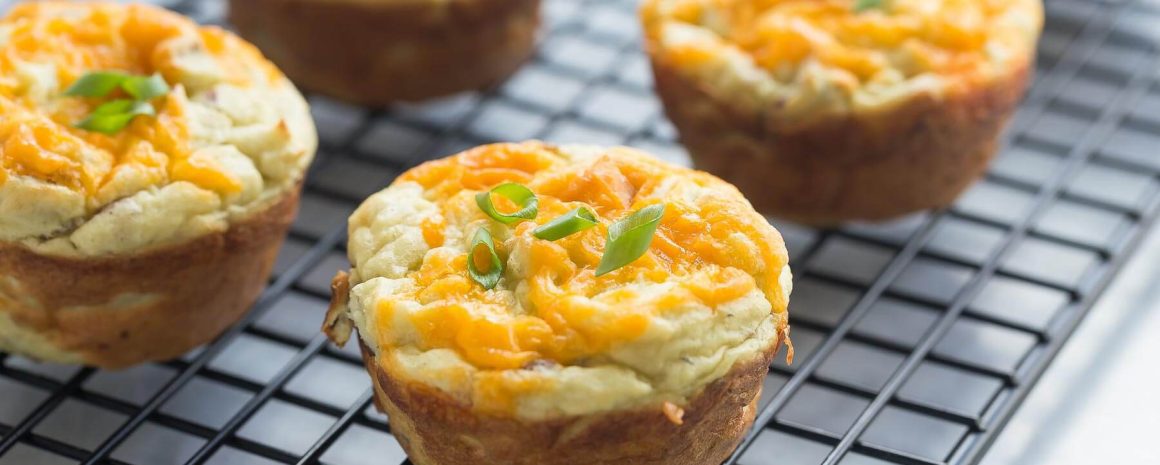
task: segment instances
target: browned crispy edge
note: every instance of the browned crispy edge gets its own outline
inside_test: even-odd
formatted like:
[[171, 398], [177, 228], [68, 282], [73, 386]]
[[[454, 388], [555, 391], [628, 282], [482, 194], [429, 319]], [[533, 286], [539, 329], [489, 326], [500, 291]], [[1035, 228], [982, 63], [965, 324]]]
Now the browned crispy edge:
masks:
[[415, 465], [718, 465], [728, 457], [752, 424], [769, 364], [781, 345], [783, 333], [779, 333], [779, 341], [768, 350], [747, 361], [737, 363], [726, 375], [710, 384], [683, 406], [683, 424], [675, 424], [660, 406], [538, 421], [526, 421], [477, 413], [430, 386], [394, 379], [375, 359], [374, 353], [360, 340], [365, 364], [373, 380], [375, 404], [388, 415], [391, 430]]
[[[243, 315], [264, 287], [288, 228], [296, 214], [300, 185], [286, 193], [273, 205], [229, 226], [228, 230], [203, 236], [185, 243], [134, 255], [103, 258], [65, 258], [40, 255], [18, 244], [0, 242], [0, 276], [15, 276], [22, 285], [21, 292], [42, 305], [36, 309], [18, 305], [13, 308], [0, 308], [20, 326], [37, 332], [59, 349], [78, 355], [88, 364], [108, 368], [120, 368], [145, 361], [171, 359], [211, 340]], [[154, 294], [161, 298], [148, 304], [109, 309], [104, 304], [125, 293]], [[60, 309], [77, 306], [90, 306], [83, 309]]]
[[659, 96], [698, 168], [709, 171], [736, 185], [759, 211], [807, 224], [831, 225], [851, 220], [882, 220], [925, 209], [947, 206], [985, 171], [996, 150], [999, 133], [1025, 91], [1032, 64], [1025, 62], [997, 80], [953, 93], [940, 100], [928, 95], [913, 98], [887, 111], [829, 117], [810, 122], [791, 124], [758, 114], [741, 111], [728, 102], [715, 98], [704, 85], [686, 78], [675, 67], [654, 55], [652, 62]]
[[350, 287], [349, 274], [344, 271], [338, 271], [332, 279], [331, 286], [331, 300], [325, 315], [321, 331], [333, 342], [340, 347], [344, 346], [348, 341], [355, 324], [349, 317], [347, 310], [349, 301]]
[[419, 1], [404, 2], [293, 0], [231, 0], [230, 18], [242, 36], [254, 43], [294, 81], [303, 87], [359, 104], [379, 106], [398, 101], [412, 101], [495, 85], [513, 73], [532, 53], [539, 22], [539, 0], [454, 0], [449, 2]]

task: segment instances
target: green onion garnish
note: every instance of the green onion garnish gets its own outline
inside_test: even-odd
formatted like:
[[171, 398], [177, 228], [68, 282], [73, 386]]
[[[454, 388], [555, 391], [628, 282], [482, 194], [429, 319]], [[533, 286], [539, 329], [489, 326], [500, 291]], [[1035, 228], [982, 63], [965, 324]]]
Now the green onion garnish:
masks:
[[105, 97], [119, 87], [130, 76], [126, 74], [118, 72], [90, 72], [76, 80], [64, 93], [66, 96], [83, 97]]
[[134, 99], [118, 99], [99, 105], [88, 117], [74, 125], [79, 128], [111, 135], [123, 129], [138, 115], [154, 116], [156, 111], [147, 101], [167, 94], [171, 88], [159, 74], [148, 76], [135, 76], [117, 72], [102, 71], [88, 73], [77, 80], [65, 91], [65, 95], [77, 97], [106, 97], [117, 89], [121, 89]]
[[77, 80], [64, 92], [65, 96], [84, 97], [106, 97], [119, 87], [134, 98], [140, 100], [149, 100], [167, 94], [170, 88], [164, 79], [158, 73], [150, 76], [135, 76], [119, 72], [109, 71], [87, 73]]
[[552, 241], [558, 240], [568, 236], [590, 228], [598, 224], [595, 214], [585, 207], [578, 207], [538, 227], [533, 231], [533, 235], [537, 238]]
[[856, 0], [853, 9], [854, 12], [859, 13], [872, 9], [884, 9], [885, 7], [886, 0]]
[[76, 124], [76, 127], [87, 130], [111, 135], [121, 130], [129, 124], [135, 116], [144, 115], [151, 116], [155, 114], [154, 108], [147, 102], [121, 99], [108, 102], [97, 107], [88, 117]]
[[[474, 234], [468, 256], [468, 271], [472, 279], [488, 290], [492, 289], [498, 284], [503, 272], [503, 264], [496, 252], [491, 234], [486, 228], [479, 228]], [[480, 265], [486, 265], [488, 272], [480, 272]], [[480, 257], [482, 245], [488, 255]]]
[[[523, 185], [512, 183], [506, 183], [495, 187], [488, 192], [482, 192], [476, 195], [476, 202], [480, 209], [490, 217], [498, 222], [509, 225], [522, 221], [535, 219], [538, 211], [538, 199], [532, 191]], [[510, 214], [504, 214], [497, 211], [491, 199], [491, 193], [500, 195], [510, 200], [520, 206], [520, 210]]]
[[135, 76], [129, 77], [121, 83], [121, 87], [130, 95], [139, 100], [150, 100], [168, 94], [170, 89], [165, 80], [157, 73], [147, 77], [143, 76]]
[[664, 204], [654, 204], [643, 208], [611, 224], [608, 230], [605, 250], [594, 276], [600, 276], [625, 266], [638, 259], [646, 253], [653, 239], [657, 227], [664, 213], [665, 208]]

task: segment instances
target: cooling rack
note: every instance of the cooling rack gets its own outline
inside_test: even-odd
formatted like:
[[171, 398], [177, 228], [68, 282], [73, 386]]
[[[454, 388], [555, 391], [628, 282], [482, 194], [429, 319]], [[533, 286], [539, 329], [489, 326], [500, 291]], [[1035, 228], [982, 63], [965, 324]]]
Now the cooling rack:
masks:
[[[1160, 211], [1160, 61], [1160, 2], [1057, 0], [1047, 2], [1048, 22], [1040, 47], [1036, 81], [1004, 137], [1003, 150], [988, 175], [948, 210], [915, 215], [890, 223], [821, 231], [776, 222], [790, 248], [796, 277], [792, 308], [797, 360], [793, 367], [776, 362], [767, 378], [758, 424], [728, 465], [793, 465], [976, 464]], [[317, 333], [333, 273], [346, 265], [344, 220], [361, 199], [387, 185], [400, 172], [423, 161], [486, 142], [538, 138], [551, 141], [634, 145], [680, 165], [690, 163], [651, 92], [650, 71], [642, 54], [633, 0], [545, 0], [545, 29], [539, 54], [508, 83], [495, 90], [375, 112], [310, 95], [323, 144], [304, 191], [300, 214], [279, 257], [271, 284], [245, 319], [213, 343], [176, 360], [114, 372], [39, 363], [0, 353], [0, 465], [115, 464], [321, 464], [340, 465], [408, 463], [383, 417], [370, 404], [369, 383], [353, 345], [336, 349]], [[152, 0], [206, 23], [224, 24], [226, 9], [221, 0]], [[0, 0], [0, 11], [14, 2]]]

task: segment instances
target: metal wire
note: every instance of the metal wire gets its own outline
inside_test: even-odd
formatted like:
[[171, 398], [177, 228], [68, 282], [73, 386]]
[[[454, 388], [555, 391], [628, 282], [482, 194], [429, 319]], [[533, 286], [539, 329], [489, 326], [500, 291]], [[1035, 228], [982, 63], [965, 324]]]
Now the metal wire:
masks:
[[[1160, 212], [1160, 196], [1153, 195], [1145, 206], [1133, 208], [1070, 193], [1077, 174], [1093, 160], [1096, 145], [1125, 121], [1128, 107], [1157, 83], [1146, 72], [1156, 67], [1157, 54], [1153, 43], [1147, 59], [1135, 65], [1120, 91], [1093, 117], [1095, 127], [1067, 146], [1058, 170], [1040, 185], [992, 173], [987, 182], [1033, 194], [1029, 209], [1014, 222], [1000, 221], [978, 212], [955, 209], [929, 214], [911, 228], [905, 241], [896, 242], [852, 229], [807, 232], [808, 244], [792, 256], [797, 279], [812, 279], [860, 293], [845, 314], [832, 325], [795, 319], [795, 329], [823, 335], [815, 348], [795, 367], [772, 366], [773, 377], [788, 378], [760, 411], [755, 427], [725, 465], [764, 459], [747, 453], [768, 431], [831, 447], [817, 462], [832, 465], [854, 452], [901, 464], [976, 463], [1118, 269]], [[333, 356], [360, 367], [350, 355], [333, 355], [321, 335], [300, 343], [254, 327], [289, 292], [319, 293], [299, 288], [299, 282], [333, 253], [344, 249], [345, 227], [336, 225], [310, 242], [304, 253], [272, 283], [245, 318], [191, 359], [165, 364], [177, 373], [138, 407], [89, 390], [86, 384], [101, 372], [86, 367], [58, 381], [9, 366], [13, 358], [0, 353], [0, 380], [8, 378], [49, 391], [48, 395], [15, 425], [0, 425], [0, 464], [16, 445], [26, 445], [82, 461], [86, 465], [126, 463], [115, 455], [143, 425], [153, 422], [204, 440], [194, 451], [173, 463], [209, 464], [226, 445], [280, 463], [321, 464], [355, 425], [382, 432], [390, 426], [367, 416], [373, 394], [368, 389], [341, 408], [289, 393], [286, 386], [314, 359]], [[632, 0], [546, 0], [568, 14], [556, 18], [545, 42], [561, 39], [605, 50], [604, 71], [594, 72], [559, 64], [545, 51], [532, 65], [580, 83], [571, 98], [554, 109], [513, 97], [502, 90], [482, 94], [453, 122], [403, 120], [393, 110], [366, 113], [343, 139], [323, 145], [316, 172], [338, 158], [370, 162], [397, 173], [436, 155], [448, 140], [472, 144], [491, 141], [468, 126], [496, 102], [537, 117], [536, 138], [552, 139], [558, 130], [577, 121], [621, 144], [671, 139], [658, 112], [633, 128], [585, 116], [585, 106], [610, 88], [647, 96], [647, 91], [623, 82], [622, 72], [640, 62], [639, 43], [602, 30], [589, 14], [601, 7], [631, 16]], [[1117, 32], [1115, 18], [1134, 3], [1098, 4], [1077, 28], [1072, 43], [1034, 86], [1004, 141], [1004, 147], [1017, 145], [1042, 115], [1057, 112], [1057, 97], [1074, 82]], [[974, 365], [934, 351], [955, 323], [966, 317], [1035, 337], [1035, 356], [1014, 371]], [[899, 397], [900, 390], [922, 364], [931, 360], [959, 371], [1001, 381], [1002, 388], [981, 416]], [[997, 275], [1067, 294], [1072, 309], [1049, 330], [973, 311], [968, 305]], [[968, 428], [948, 457], [928, 457], [866, 441], [862, 436], [889, 405]], [[309, 448], [295, 454], [238, 434], [273, 399], [335, 417]], [[1091, 283], [1075, 286], [1003, 268], [1004, 259], [1027, 240], [1037, 240], [1096, 255], [1102, 270]], [[1044, 232], [1035, 227], [1053, 204], [1061, 200], [1125, 216], [1132, 228], [1112, 245], [1096, 245]], [[125, 421], [92, 449], [38, 433], [38, 427], [69, 399], [79, 399], [126, 415]], [[210, 428], [161, 411], [199, 376], [253, 393], [220, 427]], [[885, 341], [859, 333], [859, 325], [885, 297], [942, 310], [913, 346]], [[211, 363], [243, 336], [265, 338], [296, 347], [292, 357], [263, 384], [212, 369]], [[844, 431], [830, 431], [780, 418], [806, 387], [819, 386], [867, 402]], [[842, 346], [853, 342], [898, 354], [903, 359], [878, 388], [853, 385], [820, 375]], [[946, 303], [898, 293], [893, 286], [918, 259], [932, 259], [973, 271], [966, 283]], [[876, 276], [864, 283], [810, 268], [836, 240], [871, 245], [892, 253]], [[949, 219], [969, 221], [1003, 233], [1000, 241], [978, 262], [929, 250], [942, 224]], [[360, 143], [383, 121], [397, 122], [431, 136], [406, 159], [383, 160]], [[359, 196], [308, 183], [307, 193], [348, 204], [359, 202]], [[180, 0], [170, 7], [189, 14], [215, 10], [210, 1]], [[1097, 5], [1094, 1], [1064, 2], [1071, 7]], [[1155, 183], [1160, 175], [1152, 169], [1146, 173]]]
[[[1020, 220], [1003, 240], [1002, 245], [990, 254], [980, 271], [973, 276], [969, 285], [963, 289], [936, 324], [896, 370], [868, 407], [863, 411], [822, 462], [823, 465], [836, 465], [849, 451], [874, 418], [878, 416], [909, 377], [951, 327], [990, 276], [996, 272], [1002, 257], [1026, 235], [1030, 227], [1065, 186], [1064, 182], [1091, 157], [1090, 149], [1099, 134], [1093, 130], [1084, 135], [1084, 142], [1073, 147], [1065, 169], [1038, 193], [1032, 212]], [[802, 367], [770, 403], [759, 414], [756, 423], [762, 425], [769, 423], [777, 412], [809, 379], [821, 364], [822, 359], [836, 347], [888, 285], [931, 237], [932, 218], [926, 222], [921, 232], [914, 237], [863, 297], [861, 302], [833, 332], [814, 357]], [[1151, 66], [1140, 66], [1133, 77], [1130, 93], [1123, 93], [1119, 97], [1122, 102], [1130, 101], [1150, 85], [1144, 74]], [[1115, 127], [1115, 123], [1126, 109], [1112, 101], [1109, 106], [1115, 109], [1101, 115], [1100, 125], [1105, 131]], [[755, 427], [725, 465], [736, 465], [760, 433], [760, 429]], [[1074, 54], [1065, 78], [1073, 78], [1084, 60], [1080, 57], [1097, 50], [1093, 47], [1080, 54]], [[1105, 16], [1087, 24], [1103, 27], [1088, 44], [1097, 43], [1108, 33]], [[1059, 79], [1060, 73], [1056, 73], [1055, 87], [1061, 87], [1068, 81]], [[1041, 113], [1044, 102], [1028, 102], [1029, 106], [1034, 103]], [[976, 453], [972, 460], [981, 459], [981, 454]]]

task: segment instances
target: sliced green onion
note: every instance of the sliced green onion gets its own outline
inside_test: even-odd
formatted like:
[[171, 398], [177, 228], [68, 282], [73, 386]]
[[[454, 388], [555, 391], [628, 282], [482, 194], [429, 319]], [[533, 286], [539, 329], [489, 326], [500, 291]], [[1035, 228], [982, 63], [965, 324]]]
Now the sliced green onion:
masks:
[[81, 97], [102, 97], [106, 96], [122, 85], [122, 83], [131, 76], [118, 72], [91, 72], [84, 75], [78, 79], [63, 93], [68, 96]]
[[664, 204], [655, 204], [643, 208], [615, 222], [609, 226], [604, 254], [596, 270], [595, 275], [600, 276], [625, 266], [638, 259], [646, 253], [653, 239], [657, 227], [664, 213], [665, 208]]
[[83, 120], [77, 123], [76, 127], [87, 130], [111, 135], [125, 128], [138, 115], [155, 115], [155, 110], [147, 101], [169, 93], [170, 87], [158, 73], [151, 76], [134, 76], [119, 72], [101, 71], [87, 73], [76, 81], [65, 91], [65, 95], [77, 97], [106, 97], [119, 87], [134, 99], [120, 99], [107, 102], [99, 106]]
[[552, 241], [558, 240], [568, 236], [590, 228], [599, 223], [594, 213], [586, 207], [578, 207], [536, 228], [533, 232], [533, 236], [537, 238]]
[[856, 0], [853, 7], [854, 12], [859, 13], [872, 9], [884, 9], [886, 5], [886, 0]]
[[[480, 228], [474, 234], [468, 256], [468, 269], [470, 277], [486, 289], [491, 290], [498, 284], [503, 272], [503, 264], [496, 252], [492, 236], [486, 228]], [[485, 257], [488, 271], [480, 272], [478, 264], [478, 255], [482, 245], [489, 255]]]
[[139, 100], [150, 100], [168, 94], [170, 88], [166, 81], [157, 73], [150, 76], [137, 76], [129, 77], [122, 82], [121, 87], [130, 95]]
[[63, 93], [67, 96], [80, 97], [106, 97], [119, 87], [135, 99], [142, 100], [149, 100], [167, 94], [170, 88], [166, 81], [157, 73], [150, 76], [136, 76], [114, 71], [100, 71], [87, 73], [76, 81]]
[[[476, 195], [476, 202], [480, 209], [490, 217], [498, 222], [509, 225], [523, 221], [535, 219], [538, 212], [538, 199], [532, 191], [523, 185], [512, 183], [506, 183], [495, 187], [488, 192], [482, 192]], [[520, 210], [510, 214], [504, 214], [497, 211], [491, 199], [493, 193], [503, 196], [520, 206]]]
[[121, 130], [129, 124], [135, 116], [144, 115], [151, 116], [155, 114], [154, 108], [147, 102], [128, 100], [114, 100], [98, 106], [88, 117], [76, 124], [76, 127], [87, 130], [111, 135]]

